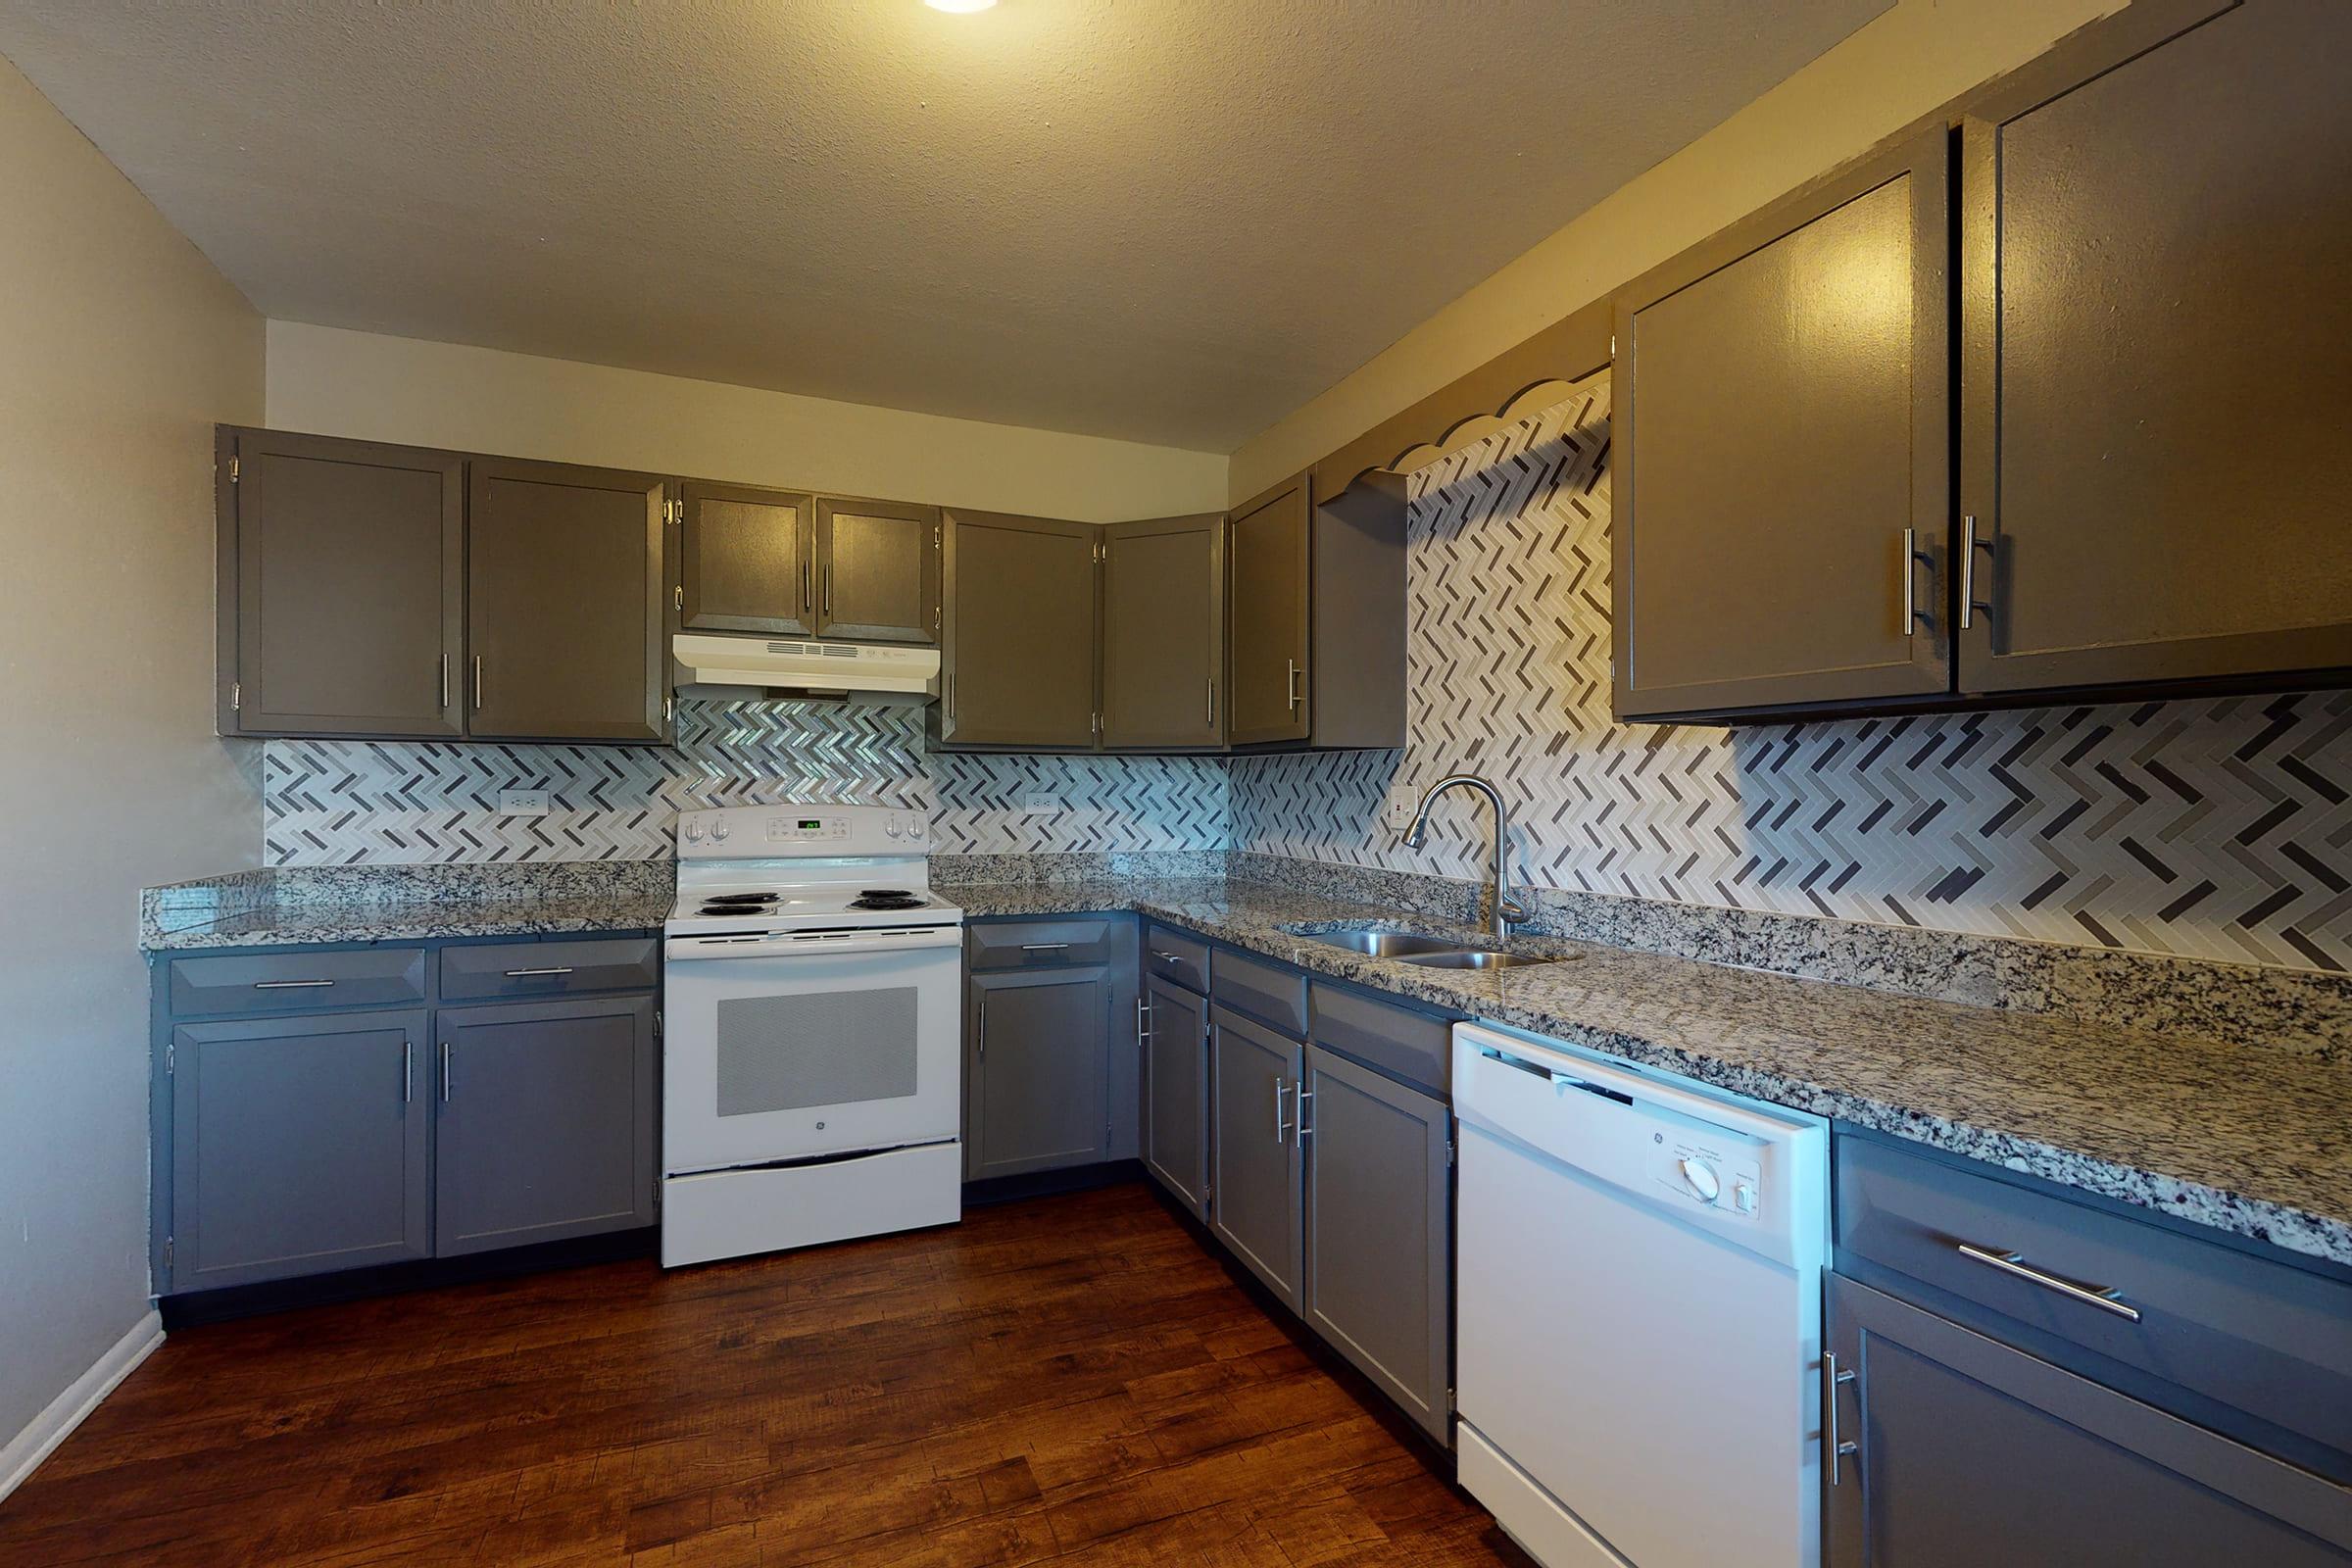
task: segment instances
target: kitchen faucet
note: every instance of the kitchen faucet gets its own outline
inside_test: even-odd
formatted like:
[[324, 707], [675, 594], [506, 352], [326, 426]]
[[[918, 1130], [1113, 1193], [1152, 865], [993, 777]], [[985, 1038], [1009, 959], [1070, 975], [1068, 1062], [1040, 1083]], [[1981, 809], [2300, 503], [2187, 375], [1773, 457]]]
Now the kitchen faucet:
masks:
[[1439, 780], [1426, 792], [1403, 841], [1408, 848], [1419, 849], [1424, 843], [1432, 804], [1445, 792], [1457, 787], [1472, 789], [1485, 796], [1494, 813], [1494, 847], [1492, 920], [1493, 933], [1498, 944], [1508, 938], [1512, 924], [1530, 918], [1526, 906], [1510, 895], [1508, 873], [1509, 817], [1507, 808], [1495, 787], [1481, 775], [1454, 772]]

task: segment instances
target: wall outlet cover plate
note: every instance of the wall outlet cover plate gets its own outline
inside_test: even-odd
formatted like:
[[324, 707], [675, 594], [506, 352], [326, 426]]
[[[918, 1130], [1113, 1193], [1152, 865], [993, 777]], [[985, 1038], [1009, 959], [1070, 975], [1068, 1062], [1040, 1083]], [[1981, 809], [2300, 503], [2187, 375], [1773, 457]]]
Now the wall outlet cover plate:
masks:
[[498, 809], [503, 815], [544, 815], [550, 810], [550, 792], [543, 789], [503, 789], [498, 792]]
[[1052, 793], [1033, 791], [1024, 794], [1022, 798], [1022, 810], [1028, 814], [1057, 814], [1065, 808], [1061, 800]]
[[1401, 783], [1392, 788], [1385, 804], [1384, 819], [1389, 829], [1400, 835], [1409, 829], [1418, 804], [1418, 797], [1408, 786]]

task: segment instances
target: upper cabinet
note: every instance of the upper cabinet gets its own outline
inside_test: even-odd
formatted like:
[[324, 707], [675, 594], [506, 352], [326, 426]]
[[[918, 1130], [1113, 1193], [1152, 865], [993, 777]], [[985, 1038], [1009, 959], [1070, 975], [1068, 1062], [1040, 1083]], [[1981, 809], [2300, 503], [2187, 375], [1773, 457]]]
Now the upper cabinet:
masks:
[[819, 497], [815, 509], [815, 631], [818, 636], [846, 640], [933, 644], [940, 635], [942, 564], [941, 514], [934, 506]]
[[1110, 524], [1102, 533], [1102, 740], [1105, 748], [1154, 750], [1214, 749], [1224, 741], [1225, 580], [1226, 518], [1218, 513], [1200, 515]]
[[463, 729], [454, 687], [464, 659], [464, 459], [453, 454], [258, 430], [224, 428], [220, 434], [220, 731], [227, 735], [457, 736]]
[[1640, 281], [1618, 299], [1612, 396], [1616, 463], [1613, 491], [1616, 706], [1625, 718], [1948, 693], [1951, 675], [1938, 586], [1949, 509], [1945, 135], [1939, 128], [1738, 226]]
[[478, 458], [469, 466], [467, 587], [467, 733], [476, 738], [658, 742], [667, 738], [666, 619], [672, 589], [665, 560], [667, 482], [640, 473]]
[[2352, 446], [2343, 436], [2352, 419], [2352, 104], [2343, 70], [2352, 49], [2352, 9], [2335, 0], [2252, 0], [2234, 7], [2139, 1], [2107, 28], [2064, 46], [1996, 87], [1962, 120], [1960, 249], [1963, 280], [1961, 513], [1968, 587], [1961, 636], [1961, 689], [1985, 693], [2316, 672], [2352, 666]]
[[813, 499], [809, 494], [692, 481], [680, 487], [680, 628], [689, 631], [808, 635], [813, 629], [816, 587]]
[[954, 746], [983, 748], [1089, 749], [1096, 741], [1097, 575], [1101, 529], [1091, 524], [955, 509], [943, 514], [946, 590], [943, 622], [942, 700], [931, 710], [931, 739]]
[[1307, 703], [1310, 484], [1302, 473], [1233, 512], [1229, 539], [1229, 739], [1234, 746], [1306, 740], [1310, 728]]

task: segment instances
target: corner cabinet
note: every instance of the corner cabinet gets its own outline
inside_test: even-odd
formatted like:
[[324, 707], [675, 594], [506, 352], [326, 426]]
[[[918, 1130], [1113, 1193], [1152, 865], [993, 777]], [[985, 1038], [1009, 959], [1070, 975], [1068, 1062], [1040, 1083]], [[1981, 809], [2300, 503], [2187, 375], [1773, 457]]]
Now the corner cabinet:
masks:
[[1096, 740], [1098, 613], [1097, 579], [1101, 530], [1093, 524], [951, 508], [943, 515], [946, 592], [942, 621], [942, 692], [927, 716], [932, 741], [951, 748], [1092, 749]]
[[1274, 487], [1232, 514], [1226, 552], [1227, 741], [1234, 749], [1393, 749], [1404, 745], [1406, 669], [1404, 645], [1406, 506], [1400, 480], [1369, 475], [1330, 505], [1318, 504], [1308, 473]]

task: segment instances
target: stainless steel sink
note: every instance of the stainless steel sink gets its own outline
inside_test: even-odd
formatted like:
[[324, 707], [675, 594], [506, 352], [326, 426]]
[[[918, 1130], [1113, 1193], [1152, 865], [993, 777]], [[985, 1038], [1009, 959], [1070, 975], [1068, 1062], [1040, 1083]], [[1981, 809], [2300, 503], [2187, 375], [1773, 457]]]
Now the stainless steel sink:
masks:
[[1562, 961], [1556, 957], [1482, 950], [1457, 949], [1405, 957], [1400, 960], [1424, 967], [1479, 970], [1506, 968]]
[[1450, 956], [1466, 951], [1461, 944], [1445, 939], [1399, 931], [1351, 929], [1331, 931], [1296, 933], [1315, 942], [1377, 957], [1403, 958], [1414, 956]]

